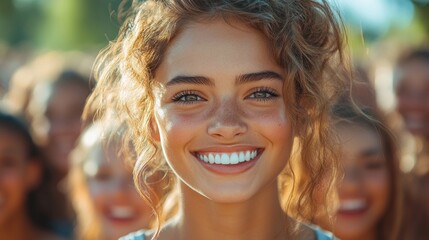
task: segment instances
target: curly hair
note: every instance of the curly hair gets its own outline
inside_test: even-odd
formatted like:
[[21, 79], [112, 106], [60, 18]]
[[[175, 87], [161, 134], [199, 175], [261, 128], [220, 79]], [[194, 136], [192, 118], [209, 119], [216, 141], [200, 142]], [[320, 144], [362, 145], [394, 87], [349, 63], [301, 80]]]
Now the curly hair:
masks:
[[[191, 22], [205, 22], [217, 19], [221, 19], [227, 22], [239, 21], [259, 31], [266, 36], [274, 53], [273, 58], [287, 74], [284, 84], [285, 99], [297, 139], [294, 144], [295, 151], [282, 175], [281, 188], [283, 192], [282, 201], [286, 212], [299, 220], [310, 220], [318, 205], [313, 198], [314, 191], [322, 185], [327, 186], [327, 200], [336, 195], [333, 186], [338, 175], [336, 153], [331, 136], [330, 108], [337, 94], [345, 84], [345, 80], [339, 74], [346, 66], [345, 62], [342, 25], [340, 19], [325, 0], [148, 0], [141, 3], [133, 2], [131, 6], [132, 11], [121, 29], [117, 40], [111, 43], [98, 57], [95, 67], [95, 78], [99, 81], [87, 104], [87, 110], [94, 109], [93, 105], [97, 104], [99, 113], [111, 109], [117, 112], [127, 112], [126, 118], [130, 125], [136, 149], [140, 156], [134, 168], [134, 178], [142, 196], [148, 200], [152, 199], [145, 183], [148, 170], [169, 168], [161, 156], [160, 147], [152, 137], [151, 133], [154, 122], [154, 76], [171, 41]], [[174, 182], [175, 178], [171, 177], [165, 180]]]

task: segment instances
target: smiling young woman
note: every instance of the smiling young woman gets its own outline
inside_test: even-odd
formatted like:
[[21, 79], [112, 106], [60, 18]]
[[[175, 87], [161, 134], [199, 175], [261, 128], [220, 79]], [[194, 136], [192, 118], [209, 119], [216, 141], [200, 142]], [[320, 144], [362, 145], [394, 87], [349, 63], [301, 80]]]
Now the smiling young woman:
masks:
[[[335, 76], [331, 62], [342, 58], [342, 38], [337, 21], [326, 2], [304, 0], [298, 1], [193, 1], [189, 0], [165, 1], [150, 0], [132, 6], [135, 13], [125, 25], [117, 41], [111, 44], [98, 58], [98, 84], [86, 107], [92, 110], [97, 103], [101, 111], [114, 111], [118, 115], [126, 115], [139, 158], [134, 168], [134, 178], [142, 196], [147, 200], [153, 199], [146, 182], [154, 168], [173, 172], [179, 195], [179, 209], [177, 215], [151, 231], [142, 231], [125, 238], [183, 239], [331, 239], [319, 229], [300, 223], [312, 219], [315, 210], [336, 195], [332, 187], [337, 175], [336, 157], [330, 134], [329, 108], [337, 87], [345, 86], [340, 78]], [[322, 184], [327, 190], [326, 199], [320, 204], [312, 196]], [[156, 206], [156, 214], [161, 214], [162, 206]], [[340, 60], [334, 67], [343, 67]]]

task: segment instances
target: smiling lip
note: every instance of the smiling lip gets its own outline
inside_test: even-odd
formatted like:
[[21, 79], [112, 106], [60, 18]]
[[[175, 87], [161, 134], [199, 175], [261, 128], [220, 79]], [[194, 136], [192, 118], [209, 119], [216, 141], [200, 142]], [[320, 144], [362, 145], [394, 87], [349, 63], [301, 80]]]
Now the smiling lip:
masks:
[[340, 207], [337, 213], [341, 216], [344, 217], [358, 217], [362, 214], [365, 213], [369, 206], [367, 201], [363, 199], [350, 199], [348, 200], [342, 200], [340, 203]]
[[137, 216], [133, 208], [122, 206], [115, 206], [105, 211], [105, 215], [108, 220], [116, 224], [127, 224], [135, 220]]
[[263, 151], [263, 149], [259, 148], [244, 148], [240, 149], [234, 149], [234, 151], [229, 150], [227, 151], [224, 150], [220, 151], [207, 151], [209, 150], [194, 152], [193, 155], [197, 158], [204, 168], [214, 173], [224, 175], [234, 174], [238, 174], [246, 171], [255, 165], [256, 162], [259, 158]]

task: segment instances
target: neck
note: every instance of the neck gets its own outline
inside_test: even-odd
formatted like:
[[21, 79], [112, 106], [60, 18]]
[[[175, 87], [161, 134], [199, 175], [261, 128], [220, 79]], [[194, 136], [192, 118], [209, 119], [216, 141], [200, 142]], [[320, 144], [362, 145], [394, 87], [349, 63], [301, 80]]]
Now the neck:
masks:
[[182, 195], [181, 212], [177, 222], [177, 236], [181, 239], [193, 240], [198, 239], [222, 239], [226, 240], [257, 239], [265, 239], [269, 240], [280, 239], [285, 239], [286, 233], [287, 217], [281, 208], [278, 196], [277, 182], [273, 182], [260, 192], [246, 201], [234, 203], [223, 203], [215, 202], [197, 193], [183, 184], [181, 186]]

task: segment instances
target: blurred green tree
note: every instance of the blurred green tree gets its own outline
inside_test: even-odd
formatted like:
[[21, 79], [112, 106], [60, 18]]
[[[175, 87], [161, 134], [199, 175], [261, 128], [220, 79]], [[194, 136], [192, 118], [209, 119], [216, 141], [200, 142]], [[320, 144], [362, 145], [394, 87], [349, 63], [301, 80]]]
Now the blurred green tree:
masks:
[[115, 38], [120, 25], [118, 21], [117, 13], [121, 0], [44, 0], [42, 8], [46, 17], [42, 23], [41, 28], [37, 37], [37, 42], [40, 47], [45, 48], [67, 50], [71, 50], [75, 49], [84, 50], [99, 48], [107, 44], [111, 40]]
[[41, 18], [41, 11], [39, 5], [37, 1], [26, 1], [26, 4], [21, 4], [22, 1], [14, 0], [0, 0], [0, 43], [2, 42], [10, 46], [15, 47], [23, 44], [32, 46], [35, 43], [32, 40], [34, 39], [37, 32], [37, 28]]
[[[416, 17], [421, 24], [424, 30], [427, 37], [428, 38], [429, 38], [429, 1], [424, 1], [426, 2], [425, 4], [421, 3], [415, 3], [416, 13]], [[428, 40], [429, 42], [429, 39], [426, 40]]]

